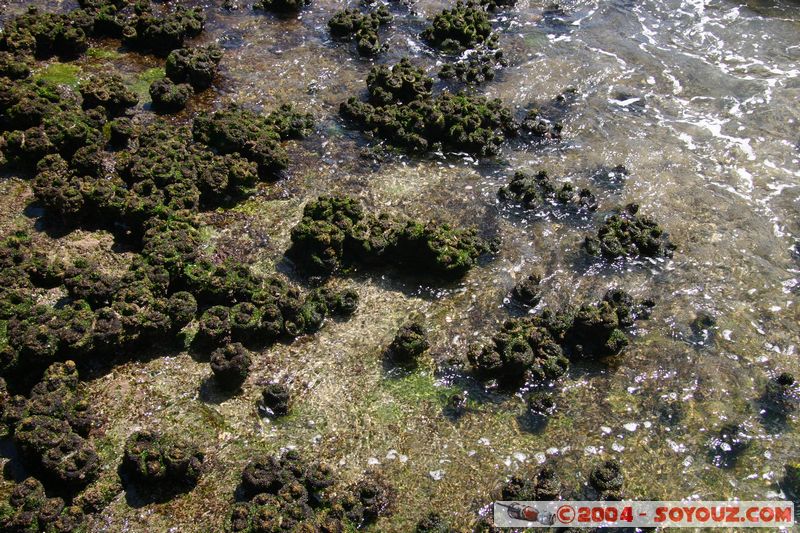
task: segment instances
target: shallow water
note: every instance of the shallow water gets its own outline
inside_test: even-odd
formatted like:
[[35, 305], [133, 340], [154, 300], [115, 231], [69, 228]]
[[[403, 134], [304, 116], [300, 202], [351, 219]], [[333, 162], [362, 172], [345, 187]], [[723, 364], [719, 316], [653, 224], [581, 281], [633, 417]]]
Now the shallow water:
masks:
[[[97, 445], [106, 462], [117, 460], [125, 437], [136, 427], [164, 427], [191, 434], [207, 452], [211, 468], [195, 491], [166, 504], [128, 507], [122, 495], [94, 521], [96, 531], [219, 531], [242, 468], [253, 453], [295, 446], [339, 465], [343, 479], [355, 479], [368, 465], [382, 469], [399, 493], [394, 515], [379, 522], [377, 531], [406, 531], [432, 506], [466, 529], [490, 498], [493, 486], [510, 474], [553, 457], [568, 485], [579, 488], [593, 465], [610, 456], [622, 461], [628, 495], [643, 499], [768, 499], [778, 497], [784, 462], [800, 455], [796, 415], [779, 432], [762, 424], [756, 401], [769, 377], [783, 370], [800, 374], [798, 312], [800, 165], [800, 4], [790, 2], [662, 1], [566, 2], [562, 18], [542, 17], [547, 3], [521, 2], [494, 21], [510, 65], [480, 90], [519, 110], [575, 87], [577, 96], [564, 118], [563, 141], [539, 146], [512, 140], [495, 159], [479, 161], [456, 154], [413, 157], [385, 154], [379, 163], [365, 152], [365, 137], [344, 127], [337, 115], [338, 103], [363, 89], [371, 62], [357, 58], [353, 46], [330, 40], [325, 21], [346, 3], [318, 0], [297, 19], [283, 20], [241, 7], [231, 12], [209, 4], [209, 25], [197, 42], [219, 40], [227, 50], [215, 92], [176, 120], [186, 120], [193, 110], [232, 101], [268, 108], [289, 100], [316, 114], [319, 129], [307, 140], [292, 144], [289, 176], [231, 211], [208, 214], [217, 255], [250, 256], [262, 269], [291, 271], [282, 256], [305, 201], [330, 191], [358, 195], [369, 207], [479, 226], [484, 234], [502, 239], [499, 257], [476, 268], [457, 286], [428, 287], [389, 272], [366, 272], [338, 281], [357, 289], [363, 302], [351, 321], [328, 323], [319, 334], [262, 352], [242, 394], [222, 399], [204, 385], [208, 364], [183, 354], [126, 364], [91, 382], [106, 421]], [[510, 313], [504, 301], [515, 281], [534, 267], [546, 272], [544, 306], [596, 300], [612, 285], [658, 302], [652, 319], [641, 322], [629, 349], [608, 368], [573, 368], [562, 384], [562, 407], [541, 432], [530, 432], [520, 421], [522, 398], [481, 394], [458, 366], [470, 344], [490, 336]], [[583, 261], [579, 245], [613, 206], [635, 201], [666, 228], [679, 248], [671, 260], [601, 266]], [[597, 191], [601, 208], [589, 218], [564, 212], [526, 213], [500, 206], [495, 195], [517, 169], [539, 169]], [[397, 327], [415, 310], [423, 311], [434, 330], [430, 360], [414, 375], [394, 375], [383, 368], [381, 354]], [[425, 21], [447, 3], [421, 0], [410, 7], [395, 4], [396, 21], [383, 31], [392, 49], [376, 60], [390, 63], [409, 53], [434, 73], [439, 57], [416, 37]], [[755, 441], [733, 468], [717, 468], [708, 459], [708, 441], [725, 421], [746, 422]], [[294, 414], [279, 423], [259, 419], [255, 407], [258, 384], [288, 376], [298, 397]], [[159, 60], [126, 54], [77, 61], [82, 73], [114, 67], [124, 71], [132, 83]], [[3, 228], [34, 223], [20, 214], [26, 187], [12, 178], [1, 183]], [[87, 247], [110, 255], [111, 239], [78, 231], [59, 242], [69, 254]], [[441, 414], [447, 393], [466, 388], [475, 399], [466, 415], [456, 422]], [[718, 323], [706, 340], [689, 326], [700, 312], [712, 315]], [[665, 424], [660, 413], [671, 400], [680, 403], [686, 416], [674, 425]], [[609, 182], [597, 170], [624, 164], [631, 174]], [[21, 11], [23, 3], [11, 3], [3, 16]]]

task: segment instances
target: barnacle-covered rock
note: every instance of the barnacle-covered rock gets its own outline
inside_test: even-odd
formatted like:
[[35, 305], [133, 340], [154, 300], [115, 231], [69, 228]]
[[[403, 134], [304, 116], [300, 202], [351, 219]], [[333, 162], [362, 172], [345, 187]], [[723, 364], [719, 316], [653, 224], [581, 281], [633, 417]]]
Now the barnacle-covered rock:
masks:
[[635, 258], [640, 257], [670, 257], [676, 247], [669, 239], [668, 235], [652, 218], [638, 214], [639, 208], [638, 204], [630, 204], [608, 216], [599, 230], [596, 237], [587, 236], [584, 242], [584, 248], [590, 255], [606, 257], [612, 259], [619, 257]]
[[229, 390], [234, 390], [241, 386], [248, 376], [251, 363], [251, 354], [241, 343], [233, 343], [217, 349], [211, 355], [210, 364], [216, 380], [222, 388]]

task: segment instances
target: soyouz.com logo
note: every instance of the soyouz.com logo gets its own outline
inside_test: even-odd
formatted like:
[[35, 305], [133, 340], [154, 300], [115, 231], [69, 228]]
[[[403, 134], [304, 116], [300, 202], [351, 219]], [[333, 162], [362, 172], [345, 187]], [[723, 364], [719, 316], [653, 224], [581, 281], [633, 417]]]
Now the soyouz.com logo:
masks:
[[499, 527], [597, 527], [727, 527], [791, 528], [794, 524], [794, 504], [789, 501], [520, 501], [499, 501], [494, 503], [494, 526]]

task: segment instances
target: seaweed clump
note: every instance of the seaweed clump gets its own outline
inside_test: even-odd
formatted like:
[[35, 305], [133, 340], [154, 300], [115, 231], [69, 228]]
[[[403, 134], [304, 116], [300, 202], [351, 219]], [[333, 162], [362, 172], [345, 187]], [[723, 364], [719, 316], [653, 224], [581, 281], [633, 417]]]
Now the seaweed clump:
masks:
[[123, 43], [132, 48], [162, 56], [170, 53], [171, 51], [182, 47], [186, 39], [198, 36], [204, 28], [205, 22], [205, 14], [201, 9], [177, 6], [172, 9], [155, 11], [149, 2], [138, 2], [134, 7], [134, 14], [120, 20], [121, 26], [119, 30]]
[[499, 189], [498, 194], [500, 199], [520, 203], [525, 209], [538, 209], [550, 204], [570, 205], [591, 211], [597, 210], [597, 200], [594, 194], [587, 188], [576, 189], [571, 183], [564, 183], [559, 187], [552, 182], [544, 170], [532, 175], [518, 170], [514, 175], [508, 185]]
[[405, 58], [391, 68], [380, 64], [372, 68], [367, 79], [369, 102], [364, 102], [353, 96], [340, 106], [340, 114], [353, 122], [362, 130], [384, 139], [393, 145], [410, 151], [419, 152], [447, 149], [485, 156], [496, 154], [505, 138], [518, 134], [518, 126], [514, 121], [510, 110], [498, 99], [490, 99], [478, 95], [444, 92], [435, 96], [431, 94], [432, 79]]
[[122, 464], [122, 470], [135, 482], [152, 489], [165, 489], [170, 492], [178, 492], [191, 490], [195, 486], [203, 471], [204, 454], [194, 446], [174, 437], [166, 436], [154, 431], [143, 430], [133, 433], [126, 442]]
[[647, 301], [638, 303], [621, 290], [611, 290], [597, 304], [586, 304], [578, 308], [570, 308], [557, 312], [546, 310], [535, 316], [508, 319], [487, 345], [470, 347], [468, 358], [477, 376], [485, 380], [496, 380], [501, 386], [512, 387], [527, 383], [542, 385], [557, 379], [566, 373], [570, 360], [595, 360], [619, 354], [629, 342], [624, 330], [632, 326], [635, 320], [648, 318], [652, 302]]
[[376, 9], [362, 14], [358, 9], [346, 9], [336, 12], [328, 22], [328, 26], [332, 35], [339, 38], [353, 39], [357, 44], [357, 50], [361, 56], [371, 56], [380, 52], [383, 47], [379, 40], [378, 31], [380, 27], [392, 21], [393, 17], [386, 5], [381, 5]]
[[421, 272], [447, 278], [459, 278], [475, 265], [478, 257], [489, 251], [488, 244], [477, 236], [474, 229], [455, 229], [446, 224], [408, 220], [383, 214], [375, 215], [365, 211], [358, 201], [349, 197], [321, 197], [305, 206], [302, 220], [291, 230], [292, 246], [288, 253], [299, 264], [312, 273], [329, 274], [346, 269], [355, 264], [379, 264], [392, 263], [414, 268]]
[[497, 36], [492, 31], [492, 27], [487, 12], [479, 3], [471, 1], [466, 2], [459, 0], [452, 9], [445, 9], [434, 17], [428, 27], [422, 32], [421, 37], [435, 47], [447, 52], [456, 52], [482, 44], [492, 47], [496, 46]]
[[669, 235], [652, 218], [638, 214], [639, 208], [638, 204], [630, 204], [607, 217], [598, 231], [597, 236], [587, 236], [583, 245], [588, 254], [595, 256], [602, 256], [611, 259], [622, 257], [634, 258], [639, 257], [671, 257], [676, 247], [669, 239]]

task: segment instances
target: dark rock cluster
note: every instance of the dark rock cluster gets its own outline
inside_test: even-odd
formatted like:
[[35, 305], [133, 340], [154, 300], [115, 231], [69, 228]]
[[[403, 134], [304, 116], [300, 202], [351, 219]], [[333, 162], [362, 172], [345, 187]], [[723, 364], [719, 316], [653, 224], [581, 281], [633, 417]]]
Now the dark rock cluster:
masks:
[[651, 302], [636, 303], [630, 296], [620, 290], [611, 290], [600, 302], [555, 312], [546, 309], [536, 316], [509, 319], [493, 337], [492, 342], [482, 347], [474, 345], [467, 355], [477, 377], [485, 380], [496, 379], [503, 387], [515, 387], [525, 383], [540, 385], [557, 379], [566, 372], [570, 360], [598, 359], [617, 354], [629, 343], [624, 330], [632, 326], [635, 320], [648, 318]]
[[311, 4], [311, 0], [259, 0], [252, 5], [256, 9], [260, 9], [283, 15], [292, 15], [297, 13], [305, 7]]
[[328, 26], [332, 36], [343, 39], [354, 40], [357, 44], [357, 50], [361, 56], [371, 56], [380, 52], [383, 48], [378, 35], [379, 28], [391, 22], [393, 17], [386, 5], [382, 5], [363, 14], [359, 9], [346, 9], [336, 12], [328, 22]]
[[487, 243], [477, 236], [474, 229], [455, 229], [446, 224], [409, 220], [384, 214], [375, 215], [365, 210], [357, 200], [349, 197], [321, 197], [305, 206], [302, 220], [291, 230], [292, 246], [288, 253], [301, 266], [311, 273], [329, 274], [361, 265], [397, 264], [420, 274], [453, 278], [461, 277], [473, 266], [481, 255], [489, 251]]
[[405, 367], [412, 367], [416, 366], [418, 359], [430, 346], [428, 339], [427, 330], [426, 326], [418, 319], [413, 319], [402, 325], [398, 330], [387, 350], [387, 355], [393, 363]]

